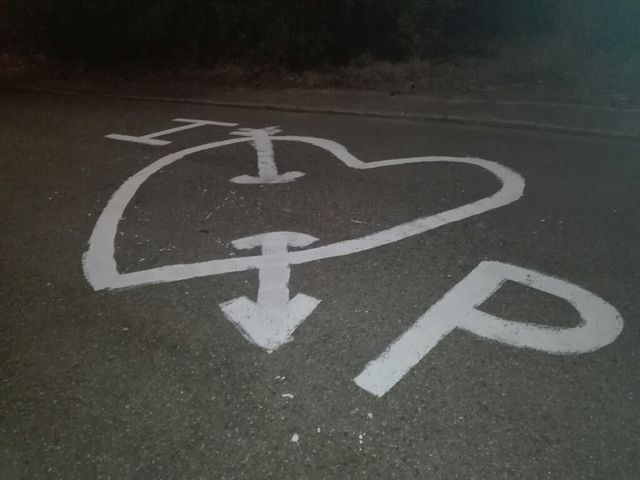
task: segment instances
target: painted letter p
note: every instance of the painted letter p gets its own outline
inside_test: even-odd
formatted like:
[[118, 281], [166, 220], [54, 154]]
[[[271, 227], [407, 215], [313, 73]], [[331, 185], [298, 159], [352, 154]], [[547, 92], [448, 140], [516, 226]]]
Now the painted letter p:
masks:
[[[517, 347], [533, 349], [556, 355], [579, 354], [594, 351], [611, 343], [618, 337], [623, 328], [623, 320], [615, 308], [597, 296], [575, 285], [530, 270], [499, 262], [482, 262], [477, 267], [425, 313], [415, 323], [376, 359], [370, 362], [365, 369], [355, 380], [357, 385], [375, 395], [382, 396], [394, 385], [451, 331], [457, 328], [468, 331], [482, 337]], [[578, 326], [570, 328], [559, 328], [505, 320], [476, 309], [500, 288], [507, 279], [567, 300], [578, 312], [582, 320]]]

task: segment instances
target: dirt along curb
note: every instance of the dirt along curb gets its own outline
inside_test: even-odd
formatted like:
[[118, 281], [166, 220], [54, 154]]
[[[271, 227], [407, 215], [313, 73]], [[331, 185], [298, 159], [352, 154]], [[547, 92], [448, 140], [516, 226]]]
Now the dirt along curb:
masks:
[[0, 90], [18, 93], [37, 93], [59, 95], [87, 96], [128, 100], [185, 103], [233, 108], [246, 108], [292, 112], [317, 113], [422, 120], [574, 134], [639, 139], [640, 135], [640, 109], [622, 109], [613, 107], [526, 101], [502, 101], [467, 98], [439, 98], [427, 96], [404, 94], [391, 95], [387, 93], [331, 90], [263, 89], [235, 88], [206, 88], [194, 85], [178, 85], [172, 88], [157, 85], [123, 83], [106, 85], [71, 84], [67, 86], [0, 84]]

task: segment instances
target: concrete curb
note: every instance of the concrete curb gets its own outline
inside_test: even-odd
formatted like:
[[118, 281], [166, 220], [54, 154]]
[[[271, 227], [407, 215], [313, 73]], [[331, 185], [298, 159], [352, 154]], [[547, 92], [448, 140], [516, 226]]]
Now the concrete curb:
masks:
[[[294, 91], [291, 95], [295, 99], [287, 101], [278, 98], [269, 100], [268, 96], [279, 97], [283, 92], [266, 91], [267, 101], [244, 101], [236, 99], [229, 100], [212, 98], [208, 95], [201, 98], [175, 96], [114, 93], [92, 90], [51, 88], [47, 87], [0, 84], [0, 90], [22, 93], [36, 93], [54, 95], [77, 96], [138, 101], [150, 101], [214, 106], [228, 108], [241, 108], [300, 113], [345, 115], [438, 122], [568, 134], [631, 139], [640, 139], [640, 110], [631, 109], [621, 110], [608, 107], [542, 102], [510, 101], [502, 102], [468, 99], [437, 100], [432, 98], [407, 96], [402, 99], [411, 102], [419, 100], [416, 104], [407, 103], [408, 107], [400, 110], [379, 101], [386, 100], [386, 95], [372, 93], [329, 91]], [[325, 101], [332, 95], [338, 97], [342, 95], [360, 95], [360, 103], [378, 104], [376, 108], [358, 106], [354, 108], [344, 108], [331, 106], [338, 102]], [[625, 128], [604, 128], [597, 126], [588, 126], [587, 118], [607, 115], [600, 123], [622, 116], [630, 117]], [[464, 110], [479, 105], [489, 109], [507, 109], [501, 115], [477, 113], [465, 115]], [[556, 123], [558, 109], [570, 113], [574, 120]], [[527, 116], [540, 116], [541, 108], [545, 120], [528, 120]], [[243, 90], [245, 94], [258, 95], [262, 98], [261, 91]], [[315, 100], [310, 102], [301, 101], [296, 97], [306, 97]], [[321, 96], [328, 106], [318, 105], [317, 101]], [[538, 110], [535, 115], [526, 114], [533, 109]], [[428, 110], [435, 113], [423, 113]]]

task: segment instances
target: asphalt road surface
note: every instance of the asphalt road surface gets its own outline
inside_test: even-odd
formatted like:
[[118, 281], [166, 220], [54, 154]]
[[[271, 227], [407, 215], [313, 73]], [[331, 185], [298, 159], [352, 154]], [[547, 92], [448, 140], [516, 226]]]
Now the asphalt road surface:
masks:
[[[36, 479], [564, 479], [634, 480], [640, 477], [640, 144], [631, 141], [382, 119], [216, 108], [194, 105], [22, 94], [0, 94], [0, 216], [2, 223], [0, 263], [0, 479]], [[185, 123], [173, 119], [209, 120], [238, 126]], [[180, 126], [193, 127], [161, 136], [147, 135]], [[148, 136], [136, 142], [104, 135]], [[458, 161], [471, 156], [490, 163]], [[490, 275], [480, 265], [499, 268]]]

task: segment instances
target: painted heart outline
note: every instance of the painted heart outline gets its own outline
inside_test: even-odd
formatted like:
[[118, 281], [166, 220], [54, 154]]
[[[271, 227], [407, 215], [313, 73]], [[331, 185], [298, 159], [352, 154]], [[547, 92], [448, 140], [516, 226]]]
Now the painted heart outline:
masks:
[[[89, 241], [89, 247], [83, 258], [83, 267], [86, 278], [95, 290], [112, 289], [176, 281], [263, 268], [268, 260], [264, 255], [259, 255], [210, 260], [196, 263], [168, 265], [134, 272], [119, 273], [115, 256], [115, 241], [119, 223], [127, 206], [144, 182], [161, 169], [193, 154], [229, 145], [250, 142], [250, 138], [242, 137], [203, 144], [166, 155], [141, 170], [126, 180], [112, 196], [97, 221]], [[364, 170], [411, 164], [440, 162], [473, 165], [483, 168], [493, 174], [503, 186], [493, 194], [462, 206], [456, 207], [440, 213], [426, 216], [380, 231], [357, 238], [345, 240], [322, 246], [287, 252], [287, 258], [289, 265], [294, 265], [361, 252], [389, 244], [483, 213], [505, 206], [518, 200], [524, 193], [525, 181], [518, 173], [496, 162], [477, 158], [434, 156], [399, 158], [365, 163], [353, 155], [341, 144], [327, 139], [299, 136], [272, 136], [270, 140], [307, 143], [327, 151], [350, 168]]]

